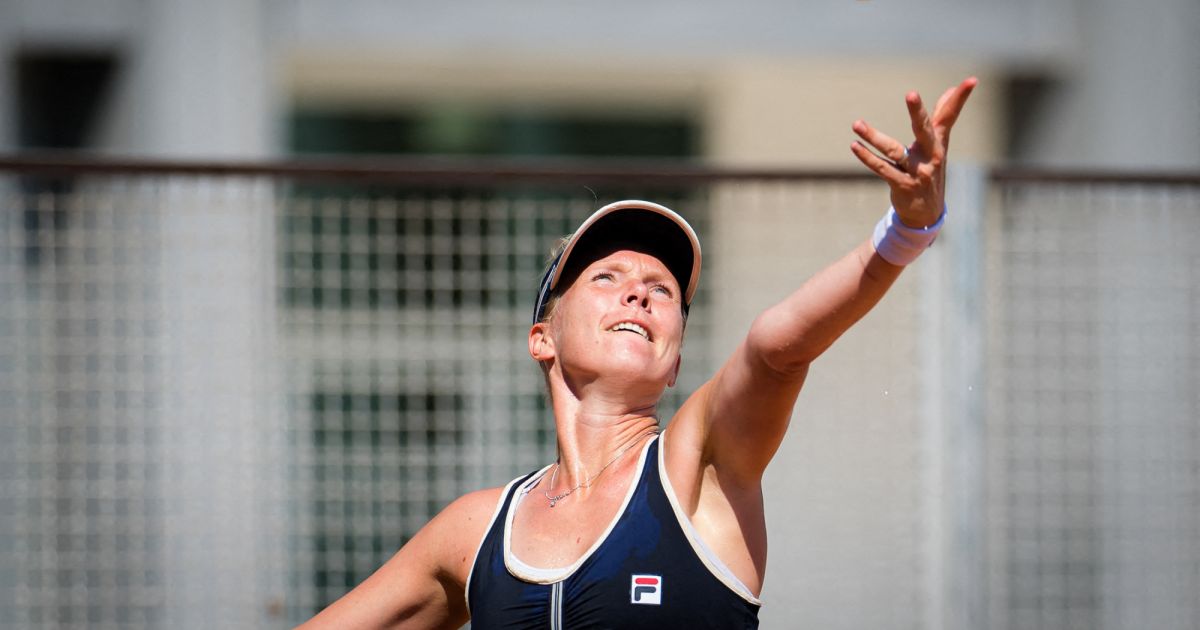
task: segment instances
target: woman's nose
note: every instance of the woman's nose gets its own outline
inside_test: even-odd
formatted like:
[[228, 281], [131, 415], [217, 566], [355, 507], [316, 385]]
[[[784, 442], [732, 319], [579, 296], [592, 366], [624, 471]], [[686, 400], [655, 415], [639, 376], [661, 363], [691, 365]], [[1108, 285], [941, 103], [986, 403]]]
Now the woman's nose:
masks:
[[645, 308], [648, 304], [648, 291], [645, 285], [639, 281], [631, 284], [626, 290], [625, 303], [629, 304], [636, 303]]

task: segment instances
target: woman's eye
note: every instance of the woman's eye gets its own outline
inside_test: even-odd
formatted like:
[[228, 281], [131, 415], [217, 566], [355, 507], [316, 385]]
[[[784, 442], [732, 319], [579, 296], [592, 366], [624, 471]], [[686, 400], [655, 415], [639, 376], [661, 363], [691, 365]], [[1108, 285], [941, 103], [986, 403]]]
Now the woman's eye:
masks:
[[601, 272], [594, 275], [593, 281], [604, 280], [613, 280], [613, 274], [606, 272]]
[[672, 293], [669, 288], [663, 285], [656, 285], [652, 290], [657, 293], [666, 297], [671, 297]]

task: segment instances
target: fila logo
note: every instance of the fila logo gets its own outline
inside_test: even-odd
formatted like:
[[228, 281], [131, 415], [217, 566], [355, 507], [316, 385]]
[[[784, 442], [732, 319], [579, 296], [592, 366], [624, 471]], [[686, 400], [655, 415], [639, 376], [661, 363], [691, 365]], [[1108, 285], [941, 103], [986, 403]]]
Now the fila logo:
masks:
[[662, 584], [662, 580], [661, 576], [653, 575], [638, 575], [634, 574], [631, 580], [631, 603], [638, 604], [661, 605]]

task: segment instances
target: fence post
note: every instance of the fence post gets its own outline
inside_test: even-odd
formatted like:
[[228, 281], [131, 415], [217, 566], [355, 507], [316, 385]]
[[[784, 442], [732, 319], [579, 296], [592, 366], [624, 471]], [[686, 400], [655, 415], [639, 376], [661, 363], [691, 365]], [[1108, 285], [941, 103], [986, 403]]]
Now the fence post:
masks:
[[923, 489], [927, 602], [929, 606], [927, 627], [939, 630], [961, 628], [983, 629], [987, 628], [983, 564], [984, 464], [983, 458], [984, 400], [984, 266], [985, 252], [984, 213], [987, 196], [987, 170], [977, 165], [951, 166], [946, 200], [949, 211], [946, 229], [918, 266], [920, 323], [919, 366], [922, 377]]
[[[268, 185], [219, 187], [210, 181], [168, 180], [158, 201], [162, 227], [159, 279], [162, 290], [161, 316], [165, 413], [161, 418], [163, 481], [164, 626], [173, 628], [252, 627], [276, 622], [270, 609], [284, 586], [274, 566], [286, 553], [287, 526], [277, 497], [283, 488], [284, 442], [272, 395], [275, 327], [273, 191]], [[213, 579], [234, 574], [240, 579]]]

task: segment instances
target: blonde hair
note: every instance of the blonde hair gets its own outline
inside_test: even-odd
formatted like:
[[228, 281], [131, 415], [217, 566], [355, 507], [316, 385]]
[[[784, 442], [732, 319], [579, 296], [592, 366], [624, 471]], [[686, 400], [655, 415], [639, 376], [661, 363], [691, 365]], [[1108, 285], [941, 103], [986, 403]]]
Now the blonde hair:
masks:
[[[565, 249], [572, 238], [573, 234], [569, 234], [559, 238], [552, 247], [544, 267], [548, 268], [556, 261]], [[552, 292], [547, 297], [545, 302], [542, 316], [539, 322], [549, 322], [553, 315], [561, 294], [557, 292]]]
[[[557, 304], [560, 299], [560, 293], [552, 293], [545, 299], [542, 315], [538, 322], [549, 324], [555, 312]], [[573, 234], [568, 234], [558, 239], [551, 249], [545, 265], [547, 269], [558, 259], [570, 241]], [[551, 396], [549, 377], [549, 367], [546, 361], [536, 361], [542, 372], [545, 382], [547, 397]]]

